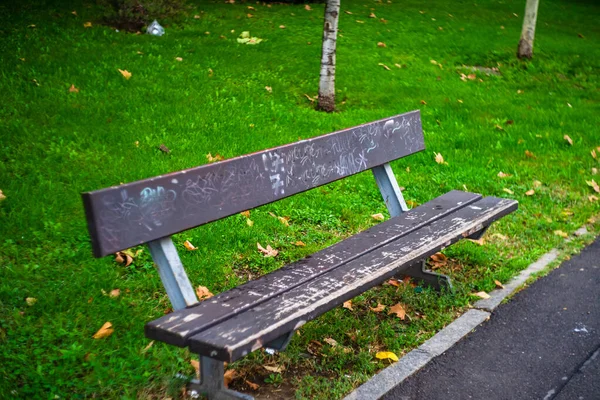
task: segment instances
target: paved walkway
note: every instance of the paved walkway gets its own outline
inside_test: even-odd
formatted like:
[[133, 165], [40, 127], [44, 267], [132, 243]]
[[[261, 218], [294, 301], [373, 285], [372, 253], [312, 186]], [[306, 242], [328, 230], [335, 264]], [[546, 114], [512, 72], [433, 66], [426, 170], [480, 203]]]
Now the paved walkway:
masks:
[[600, 239], [567, 262], [560, 267], [517, 294], [507, 303], [498, 307], [490, 319], [439, 357], [434, 359], [419, 371], [388, 392], [382, 399], [387, 400], [428, 400], [447, 399], [451, 400], [472, 399], [493, 400], [497, 399], [584, 400], [600, 400]]

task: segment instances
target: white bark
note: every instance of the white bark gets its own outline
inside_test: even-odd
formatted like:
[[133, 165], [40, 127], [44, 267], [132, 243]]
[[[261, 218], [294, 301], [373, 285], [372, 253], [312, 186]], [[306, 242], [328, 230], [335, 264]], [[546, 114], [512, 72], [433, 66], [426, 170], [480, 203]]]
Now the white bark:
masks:
[[323, 39], [321, 65], [319, 87], [318, 108], [325, 111], [330, 112], [334, 111], [335, 107], [335, 74], [336, 52], [336, 44], [340, 6], [340, 0], [327, 0], [324, 19]]
[[517, 56], [520, 58], [532, 58], [533, 52], [533, 45], [534, 39], [539, 0], [527, 0], [520, 42], [519, 43]]

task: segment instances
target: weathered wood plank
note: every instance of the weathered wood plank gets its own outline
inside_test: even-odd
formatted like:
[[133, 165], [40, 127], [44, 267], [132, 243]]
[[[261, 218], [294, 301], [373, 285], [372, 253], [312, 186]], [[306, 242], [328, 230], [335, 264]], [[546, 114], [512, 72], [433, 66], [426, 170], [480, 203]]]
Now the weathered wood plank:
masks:
[[[218, 295], [193, 307], [169, 314], [147, 324], [145, 330], [147, 337], [178, 346], [185, 346], [187, 338], [222, 321], [329, 271], [362, 255], [412, 232], [420, 227], [445, 216], [480, 199], [481, 195], [459, 191], [452, 191], [399, 216], [386, 221], [299, 261], [285, 266], [260, 278]], [[191, 315], [197, 316], [190, 320]]]
[[488, 197], [461, 209], [418, 230], [347, 264], [267, 301], [196, 335], [189, 339], [189, 347], [192, 352], [225, 361], [233, 361], [261, 347], [285, 332], [298, 329], [303, 324], [387, 279], [405, 267], [481, 229], [517, 208], [517, 201]]
[[82, 194], [95, 257], [99, 257], [232, 215], [366, 170], [425, 149], [419, 111], [414, 111], [318, 137], [223, 161], [152, 178]]

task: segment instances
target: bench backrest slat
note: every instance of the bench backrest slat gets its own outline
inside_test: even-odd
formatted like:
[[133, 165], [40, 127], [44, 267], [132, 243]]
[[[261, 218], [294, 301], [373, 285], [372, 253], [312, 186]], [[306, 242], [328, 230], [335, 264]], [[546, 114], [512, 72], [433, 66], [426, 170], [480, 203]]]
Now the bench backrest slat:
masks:
[[372, 168], [425, 149], [419, 110], [407, 113], [310, 139], [211, 164], [82, 194], [95, 257], [99, 257], [204, 224], [296, 194]]

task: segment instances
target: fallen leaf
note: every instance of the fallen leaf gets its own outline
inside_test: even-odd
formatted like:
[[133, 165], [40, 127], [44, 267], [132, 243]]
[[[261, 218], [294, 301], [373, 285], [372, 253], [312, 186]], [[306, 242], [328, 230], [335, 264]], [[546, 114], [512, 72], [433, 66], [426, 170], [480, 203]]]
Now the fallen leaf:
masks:
[[93, 336], [94, 339], [100, 339], [105, 338], [111, 335], [114, 331], [110, 322], [106, 322]]
[[82, 25], [86, 28], [91, 28], [92, 26], [92, 22], [86, 22]]
[[254, 221], [250, 220], [252, 219], [247, 218], [246, 221], [247, 225], [251, 227], [254, 225]]
[[281, 216], [277, 217], [280, 222], [286, 226], [289, 226], [289, 221], [290, 217], [282, 216], [284, 217]]
[[176, 57], [175, 60], [180, 62], [184, 60], [183, 59], [182, 57]]
[[383, 42], [378, 42], [377, 45], [379, 47], [385, 48], [387, 47], [385, 43]]
[[184, 243], [184, 247], [189, 251], [197, 250], [197, 246], [196, 248], [189, 240], [186, 240]]
[[350, 11], [345, 11], [346, 14], [354, 14]]
[[112, 298], [117, 297], [120, 295], [120, 289], [114, 289], [110, 291], [109, 296], [110, 297]]
[[424, 100], [422, 100], [419, 102], [423, 105], [426, 105], [428, 103]]
[[470, 80], [475, 80], [476, 78], [476, 74], [468, 74], [467, 77]]
[[256, 9], [252, 6], [251, 6], [246, 7], [250, 10], [254, 10]]
[[286, 28], [285, 25], [280, 25], [279, 28], [281, 29], [285, 29]]
[[504, 289], [504, 287], [502, 283], [498, 280], [494, 280], [494, 282], [497, 288]]
[[372, 218], [379, 221], [383, 221], [385, 219], [383, 214], [382, 213], [379, 213], [371, 215]]
[[132, 73], [128, 72], [130, 71], [124, 70], [118, 69], [118, 70], [126, 80], [128, 80], [132, 77]]
[[0, 192], [0, 201], [2, 201], [6, 199], [6, 197], [3, 193], [1, 189]]
[[133, 257], [129, 254], [123, 251], [115, 253], [115, 261], [118, 263], [122, 264], [124, 263], [126, 267], [130, 265], [133, 261]]
[[535, 191], [532, 189], [528, 190], [526, 193], [525, 191], [525, 195], [530, 196], [531, 196], [535, 194]]
[[194, 19], [200, 19], [201, 18], [200, 15], [194, 15]]
[[500, 131], [504, 131], [504, 128], [501, 126], [497, 124], [496, 123], [495, 128]]
[[597, 196], [593, 195], [589, 195], [588, 198], [589, 201], [592, 202], [597, 201], [599, 200]]
[[534, 188], [538, 188], [542, 186], [542, 182], [537, 180], [534, 180], [533, 184]]
[[285, 371], [285, 367], [283, 365], [279, 366], [272, 366], [264, 365], [263, 368], [268, 371], [271, 372], [276, 373], [280, 373], [284, 371]]
[[305, 10], [310, 11], [313, 9], [310, 7], [311, 6], [307, 4], [304, 6]]
[[438, 65], [438, 62], [437, 61], [432, 59], [431, 61], [430, 59], [430, 63], [434, 65]]
[[214, 73], [214, 71], [210, 68], [209, 67], [208, 72], [209, 77], [212, 77]]
[[244, 380], [245, 383], [249, 386], [251, 390], [257, 390], [261, 387], [259, 385], [248, 380]]
[[374, 13], [370, 13], [369, 18], [377, 18], [375, 14]]
[[267, 245], [267, 249], [263, 248], [261, 244], [257, 242], [257, 247], [260, 252], [264, 254], [264, 257], [274, 257], [278, 255], [278, 250], [273, 249], [270, 245]]
[[482, 246], [486, 243], [484, 238], [479, 238], [481, 239], [466, 239], [473, 243], [478, 244], [476, 245]]
[[243, 216], [247, 218], [250, 218], [250, 211], [248, 210], [246, 211], [244, 211], [240, 213]]
[[69, 92], [72, 93], [78, 93], [79, 91], [79, 89], [74, 86], [74, 85], [73, 83], [69, 89]]
[[196, 377], [200, 378], [200, 365], [199, 360], [193, 359], [192, 360], [191, 358], [190, 363], [195, 370], [196, 374]]
[[349, 309], [349, 310], [353, 311], [352, 305], [352, 301], [350, 300], [347, 301], [343, 303], [343, 308]]
[[435, 160], [438, 164], [442, 164], [444, 163], [444, 159], [441, 153], [435, 153], [434, 151]]
[[507, 193], [513, 195], [514, 193], [513, 191], [507, 188], [503, 188], [502, 190]]
[[332, 346], [332, 347], [336, 347], [338, 345], [337, 341], [333, 340], [335, 339], [329, 338], [325, 338], [324, 341], [325, 342]]
[[506, 178], [512, 176], [511, 174], [507, 174], [501, 171], [500, 171], [497, 176], [501, 178]]
[[402, 320], [404, 320], [406, 316], [406, 312], [402, 304], [400, 303], [399, 303], [389, 308], [388, 314], [394, 314]]
[[146, 353], [153, 345], [155, 341], [153, 339], [148, 345], [143, 348], [145, 349], [142, 349], [141, 353]]
[[168, 154], [170, 153], [170, 149], [166, 146], [163, 144], [162, 144], [157, 148], [163, 152]]
[[444, 265], [447, 261], [447, 258], [443, 253], [439, 252], [430, 256], [431, 260], [437, 263], [444, 263]]
[[483, 299], [489, 299], [491, 296], [487, 293], [483, 291], [481, 291], [474, 294], [474, 295]]
[[566, 140], [569, 144], [570, 145], [572, 146], [573, 145], [573, 141], [568, 135], [564, 135], [564, 140]]
[[33, 306], [37, 301], [37, 299], [33, 297], [27, 297], [25, 300], [27, 305], [29, 306]]
[[77, 12], [75, 10], [71, 12], [72, 15], [77, 16]]
[[303, 247], [306, 246], [305, 243], [304, 243], [301, 241], [296, 241], [294, 244], [299, 247]]
[[201, 286], [201, 285], [197, 287], [195, 291], [197, 296], [200, 301], [205, 300], [214, 296], [207, 287]]
[[372, 310], [371, 311], [378, 313], [384, 310], [386, 306], [384, 304], [378, 303], [377, 307], [368, 307]]
[[597, 157], [597, 155], [596, 150], [591, 150], [591, 154], [594, 159], [598, 158]]
[[[591, 168], [591, 172], [593, 176], [594, 175], [598, 174], [598, 169], [596, 168]], [[1, 190], [0, 193], [1, 195]]]
[[596, 183], [594, 179], [590, 180], [592, 181], [586, 181], [587, 184], [591, 187], [592, 187], [595, 192], [600, 193], [600, 188], [598, 184]]
[[391, 279], [389, 279], [386, 283], [393, 286], [398, 287], [400, 287], [400, 285], [399, 281], [393, 278]]
[[270, 93], [272, 93], [272, 87], [268, 86], [265, 86], [265, 89]]
[[553, 233], [558, 236], [560, 236], [564, 238], [567, 238], [568, 236], [569, 235], [565, 232], [561, 230], [555, 230]]
[[228, 388], [229, 384], [237, 377], [237, 371], [234, 369], [228, 369], [224, 374], [224, 384], [225, 388]]
[[376, 354], [376, 358], [379, 359], [383, 360], [388, 359], [393, 361], [397, 361], [399, 360], [395, 353], [391, 352], [379, 352], [377, 353]]
[[253, 14], [248, 13], [247, 16], [248, 18], [252, 18], [253, 16]]
[[525, 154], [526, 156], [530, 158], [536, 158], [536, 157], [531, 151], [527, 150], [526, 149]]
[[397, 68], [401, 69], [402, 67], [400, 64], [396, 63], [394, 64]]
[[391, 70], [388, 66], [382, 63], [378, 63], [378, 65], [383, 67], [383, 68], [387, 70]]
[[311, 97], [307, 94], [304, 94], [304, 95], [310, 102], [314, 102], [315, 100], [315, 98]]
[[222, 161], [225, 158], [219, 154], [218, 153], [214, 155], [213, 157], [211, 153], [208, 153], [206, 156], [207, 160], [210, 162]]

